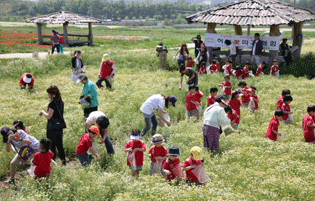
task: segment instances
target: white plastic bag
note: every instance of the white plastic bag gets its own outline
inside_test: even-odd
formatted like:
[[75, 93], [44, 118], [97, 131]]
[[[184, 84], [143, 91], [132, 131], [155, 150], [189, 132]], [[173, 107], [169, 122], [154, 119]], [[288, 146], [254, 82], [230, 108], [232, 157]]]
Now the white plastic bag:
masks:
[[85, 99], [83, 98], [79, 100], [79, 104], [81, 105], [82, 109], [84, 109], [89, 106], [90, 106], [90, 103]]
[[31, 177], [35, 176], [34, 172], [35, 168], [35, 166], [31, 161], [31, 165], [29, 169], [27, 170]]
[[293, 114], [292, 113], [290, 114], [289, 115], [287, 120], [292, 122], [293, 120]]
[[279, 77], [279, 71], [280, 71], [279, 69], [276, 73], [275, 71], [275, 76], [278, 77]]
[[199, 61], [196, 57], [194, 60], [196, 64], [199, 64]]
[[249, 73], [249, 76], [254, 77], [255, 77], [253, 73], [252, 72], [251, 70]]
[[281, 136], [277, 136], [277, 141], [282, 142], [284, 142], [284, 131], [281, 130], [280, 132]]
[[[93, 142], [92, 143], [92, 147], [95, 152], [97, 152], [98, 143], [95, 141]], [[88, 154], [91, 155], [92, 155], [92, 152], [90, 151], [90, 147], [88, 150]]]
[[182, 86], [186, 91], [189, 91], [189, 85], [187, 83], [183, 83]]
[[222, 128], [222, 130], [226, 136], [230, 135], [232, 133], [236, 132], [230, 124], [225, 126]]
[[229, 75], [229, 72], [227, 68], [227, 65], [225, 65], [223, 66], [224, 72], [225, 75]]
[[250, 101], [248, 106], [250, 110], [255, 109], [255, 103], [253, 97], [250, 97]]
[[225, 94], [225, 86], [223, 86], [220, 93], [221, 93], [222, 96], [226, 95]]
[[185, 177], [185, 173], [182, 169], [182, 164], [178, 164], [178, 165], [172, 168], [172, 172], [173, 172], [176, 178], [184, 178]]
[[162, 166], [164, 161], [162, 160], [156, 160], [156, 162], [155, 162], [152, 170], [151, 171], [152, 174], [162, 174]]
[[210, 179], [203, 167], [204, 166], [200, 165], [198, 167], [193, 170], [192, 169], [192, 173], [198, 178], [199, 183], [204, 183]]
[[[170, 116], [168, 114], [164, 114], [163, 116], [166, 121], [170, 122]], [[164, 122], [164, 126], [167, 127], [169, 126]]]
[[112, 77], [111, 76], [108, 80], [111, 85], [114, 83], [114, 78]]
[[131, 152], [133, 153], [128, 153], [127, 155], [127, 159], [129, 162], [130, 163], [131, 169], [136, 170], [136, 163], [135, 156], [135, 152]]

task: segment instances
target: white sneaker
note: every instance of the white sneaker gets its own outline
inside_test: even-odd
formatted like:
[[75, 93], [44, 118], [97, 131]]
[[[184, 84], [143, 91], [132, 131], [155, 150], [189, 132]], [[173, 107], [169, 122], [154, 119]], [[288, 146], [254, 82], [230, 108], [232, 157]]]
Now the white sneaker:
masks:
[[5, 181], [5, 183], [10, 184], [15, 184], [15, 179], [11, 177], [9, 179]]

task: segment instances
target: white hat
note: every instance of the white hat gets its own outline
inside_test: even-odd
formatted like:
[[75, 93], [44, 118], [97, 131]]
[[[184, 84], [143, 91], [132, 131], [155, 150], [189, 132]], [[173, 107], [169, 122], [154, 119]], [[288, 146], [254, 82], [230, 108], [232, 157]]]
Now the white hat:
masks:
[[131, 140], [139, 140], [140, 136], [140, 133], [137, 133], [131, 132], [130, 137]]
[[[32, 77], [31, 74], [26, 74], [23, 79], [24, 82], [28, 84], [32, 81]], [[29, 76], [28, 77], [28, 75], [29, 75]]]
[[76, 84], [77, 84], [82, 81], [82, 80], [87, 79], [87, 75], [83, 73], [82, 73], [78, 75], [78, 79], [76, 80]]

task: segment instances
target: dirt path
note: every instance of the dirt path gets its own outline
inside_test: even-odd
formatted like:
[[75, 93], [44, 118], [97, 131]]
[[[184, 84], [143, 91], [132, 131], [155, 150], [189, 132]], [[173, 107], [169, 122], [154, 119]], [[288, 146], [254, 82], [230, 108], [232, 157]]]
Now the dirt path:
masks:
[[[10, 54], [0, 54], [0, 59], [6, 59], [23, 58], [34, 58], [34, 53], [12, 53]], [[48, 53], [49, 52], [38, 52], [38, 58], [43, 59], [47, 57]], [[65, 51], [64, 54], [70, 54], [71, 52], [69, 51]]]

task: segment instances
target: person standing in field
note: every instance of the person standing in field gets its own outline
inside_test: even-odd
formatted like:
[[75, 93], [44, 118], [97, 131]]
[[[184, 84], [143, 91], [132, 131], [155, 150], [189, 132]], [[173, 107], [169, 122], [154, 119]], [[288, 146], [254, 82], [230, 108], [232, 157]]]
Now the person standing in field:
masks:
[[230, 121], [227, 116], [223, 107], [226, 105], [225, 100], [223, 96], [220, 95], [215, 98], [215, 103], [207, 108], [204, 113], [204, 119], [202, 128], [204, 140], [204, 148], [208, 150], [214, 151], [215, 150], [219, 150], [220, 128], [226, 126], [230, 124]]
[[65, 43], [62, 36], [58, 35], [59, 36], [60, 48], [60, 53], [62, 53], [63, 55], [64, 51], [64, 47]]
[[98, 88], [102, 88], [103, 87], [102, 82], [105, 81], [107, 90], [112, 88], [112, 84], [111, 83], [113, 79], [113, 75], [114, 76], [116, 71], [115, 64], [109, 59], [109, 55], [108, 54], [104, 54], [102, 58], [102, 61], [100, 67], [99, 73], [99, 77], [97, 81], [96, 82], [96, 86], [97, 84]]
[[[282, 110], [277, 110], [275, 113], [275, 115], [271, 120], [266, 133], [266, 138], [269, 138], [271, 140], [276, 141], [278, 135], [281, 136], [281, 133], [278, 132], [278, 128], [280, 124], [280, 120], [282, 119], [283, 115], [284, 115]], [[313, 134], [314, 136], [314, 133]]]
[[156, 48], [156, 50], [158, 53], [158, 55], [157, 55], [159, 58], [160, 65], [160, 69], [164, 69], [164, 70], [166, 69], [167, 59], [167, 55], [168, 51], [165, 45], [161, 42], [160, 42]]
[[89, 99], [91, 103], [90, 106], [86, 107], [84, 110], [84, 116], [87, 118], [91, 112], [96, 111], [98, 110], [98, 106], [99, 104], [97, 96], [97, 91], [94, 83], [89, 80], [87, 76], [88, 75], [82, 74], [78, 77], [77, 83], [81, 82], [83, 85], [83, 92], [82, 90], [83, 99]]
[[182, 44], [181, 48], [178, 50], [174, 58], [175, 61], [178, 54], [177, 63], [178, 61], [178, 66], [181, 66], [182, 63], [185, 67], [185, 59], [186, 61], [189, 56], [189, 52], [187, 48], [187, 46], [184, 42], [184, 44]]
[[63, 119], [64, 109], [64, 102], [62, 101], [61, 94], [57, 86], [53, 85], [52, 85], [46, 90], [48, 95], [48, 96], [51, 101], [48, 106], [48, 113], [43, 110], [39, 113], [40, 116], [44, 116], [47, 120], [47, 122], [46, 137], [51, 140], [51, 150], [54, 154], [53, 160], [54, 159], [55, 160], [57, 155], [56, 152], [56, 147], [57, 147], [59, 154], [60, 159], [62, 160], [62, 164], [66, 166], [66, 161], [64, 149], [63, 144], [63, 128], [57, 129], [50, 129], [48, 125], [54, 122], [53, 119], [56, 120]]
[[225, 44], [230, 47], [229, 48], [230, 53], [229, 56], [233, 62], [234, 64], [236, 61], [237, 54], [236, 47], [235, 43], [230, 40], [225, 40]]
[[53, 30], [52, 29], [52, 34], [51, 38], [52, 44], [52, 49], [51, 54], [55, 53], [54, 52], [55, 47], [56, 48], [58, 53], [60, 52], [60, 39], [57, 31]]
[[85, 66], [83, 64], [81, 57], [81, 51], [77, 50], [74, 52], [74, 56], [71, 60], [72, 64], [72, 79], [75, 84], [78, 78], [79, 74], [83, 73], [83, 72], [85, 68]]
[[29, 89], [33, 89], [34, 83], [34, 78], [32, 74], [30, 73], [25, 73], [21, 76], [20, 80], [19, 84], [20, 84], [21, 89], [25, 89], [26, 87], [27, 84]]
[[255, 39], [252, 44], [252, 50], [251, 52], [252, 60], [256, 65], [257, 68], [261, 63], [261, 60], [263, 47], [263, 43], [260, 39], [260, 35], [259, 33], [255, 33], [254, 37]]
[[209, 53], [206, 48], [205, 45], [206, 44], [201, 44], [201, 49], [198, 54], [196, 58], [198, 61], [199, 59], [198, 69], [200, 68], [202, 63], [205, 62], [207, 65], [209, 62]]
[[[195, 45], [195, 57], [196, 59], [198, 55], [200, 50], [201, 50], [201, 44], [203, 44], [203, 40], [202, 42], [201, 37], [200, 35], [197, 35], [197, 37], [191, 38], [191, 40]], [[196, 39], [198, 40], [193, 40]]]
[[286, 66], [290, 65], [292, 58], [292, 54], [290, 49], [287, 43], [288, 39], [287, 38], [283, 38], [283, 42], [280, 45], [280, 55], [283, 56], [284, 59], [286, 63]]
[[[164, 114], [168, 114], [167, 112], [163, 110], [164, 107], [168, 108], [169, 106], [173, 105], [174, 108], [177, 101], [177, 98], [174, 96], [166, 96], [162, 94], [155, 94], [157, 95], [153, 95], [146, 100], [142, 105], [140, 109], [142, 111], [146, 126], [145, 127], [141, 132], [141, 136], [145, 135], [147, 131], [151, 129], [151, 133], [152, 137], [155, 134], [157, 127], [158, 124], [155, 113], [155, 110], [158, 110], [158, 115], [161, 121], [167, 124], [167, 126], [171, 126], [171, 123], [166, 120], [163, 115]], [[151, 127], [151, 121], [153, 125], [152, 130]]]

